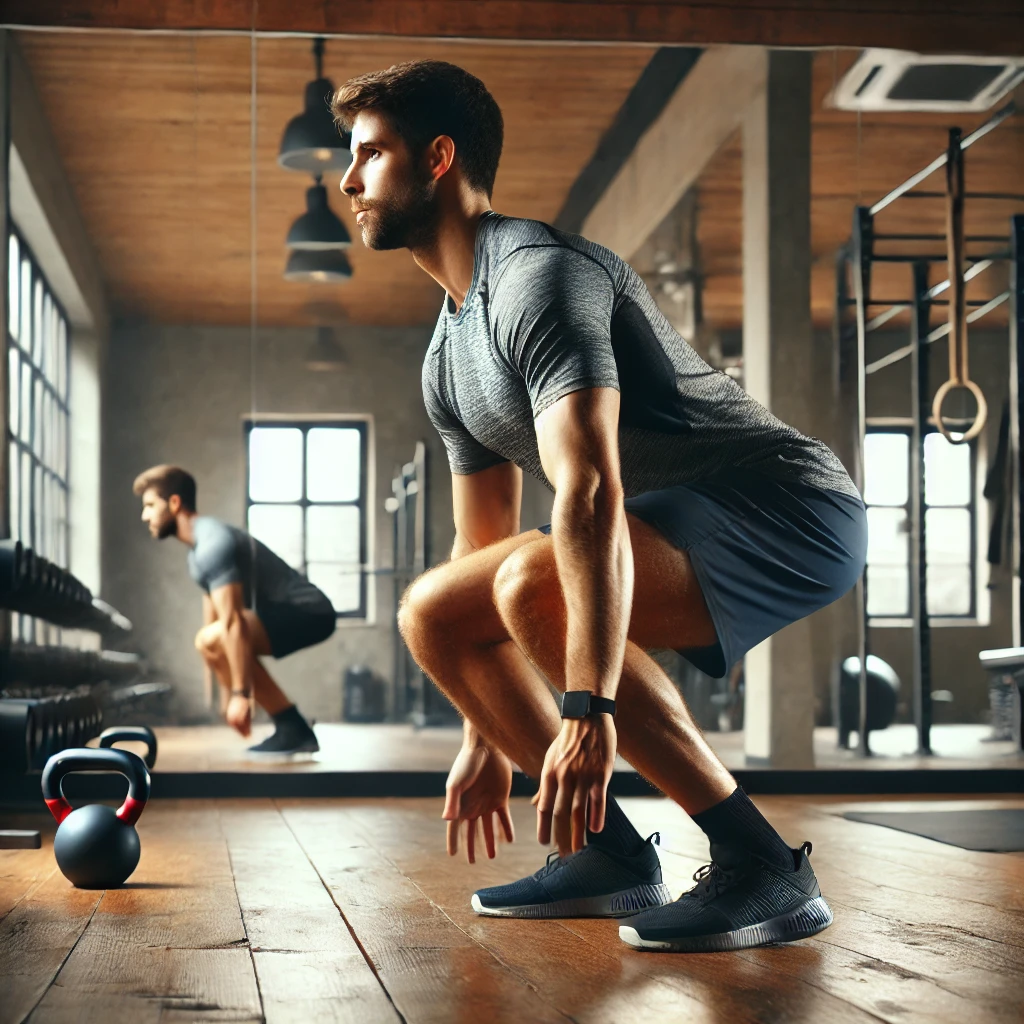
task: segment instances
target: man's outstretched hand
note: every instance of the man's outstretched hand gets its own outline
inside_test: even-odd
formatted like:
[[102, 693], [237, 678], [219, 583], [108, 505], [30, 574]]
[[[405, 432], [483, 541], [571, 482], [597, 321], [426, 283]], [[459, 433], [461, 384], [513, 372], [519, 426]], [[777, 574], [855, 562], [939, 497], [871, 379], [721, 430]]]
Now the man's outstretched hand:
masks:
[[447, 851], [450, 856], [457, 855], [462, 822], [466, 822], [465, 849], [468, 863], [475, 864], [479, 825], [482, 829], [487, 857], [493, 859], [496, 855], [496, 823], [509, 843], [514, 841], [514, 831], [508, 804], [512, 778], [512, 764], [504, 754], [481, 742], [471, 744], [464, 743], [447, 778], [445, 808], [442, 816], [447, 822]]
[[585, 846], [586, 830], [601, 832], [604, 825], [607, 786], [613, 770], [617, 745], [616, 731], [612, 715], [600, 714], [582, 719], [564, 719], [559, 734], [547, 751], [536, 801], [538, 812], [538, 838], [541, 844], [550, 845], [553, 835], [561, 857], [580, 850]]

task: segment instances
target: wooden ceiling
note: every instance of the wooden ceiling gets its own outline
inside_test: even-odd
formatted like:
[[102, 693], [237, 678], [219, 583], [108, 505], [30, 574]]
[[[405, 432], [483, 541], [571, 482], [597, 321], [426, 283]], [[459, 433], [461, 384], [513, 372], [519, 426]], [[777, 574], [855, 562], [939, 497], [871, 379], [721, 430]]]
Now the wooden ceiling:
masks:
[[[857, 57], [849, 51], [820, 51], [814, 59], [812, 99], [812, 309], [816, 326], [829, 327], [834, 312], [836, 251], [849, 239], [854, 206], [871, 205], [946, 150], [950, 126], [960, 126], [965, 134], [987, 120], [991, 113], [964, 115], [938, 114], [854, 114], [827, 106], [830, 90]], [[707, 166], [700, 180], [699, 236], [705, 280], [704, 312], [711, 326], [721, 329], [738, 328], [742, 322], [742, 144], [738, 133]], [[1008, 120], [965, 152], [966, 185], [969, 192], [1024, 192], [1024, 112]], [[877, 215], [876, 232], [893, 234], [945, 234], [944, 200], [902, 199]], [[1024, 212], [1024, 204], [971, 199], [965, 209], [966, 234], [1008, 236], [1010, 214]], [[877, 263], [874, 268], [873, 296], [903, 298], [910, 294], [910, 265]], [[996, 265], [967, 285], [967, 298], [986, 300], [1007, 289], [1006, 263]], [[944, 243], [879, 243], [878, 252], [945, 253]], [[944, 175], [939, 171], [918, 187], [927, 190], [944, 190]], [[944, 262], [932, 267], [933, 282], [946, 279]], [[1005, 324], [1006, 306], [985, 321]], [[987, 246], [969, 243], [967, 253], [979, 253]], [[945, 307], [935, 307], [932, 319], [945, 318]]]
[[[18, 41], [26, 56], [86, 226], [95, 245], [116, 316], [168, 323], [248, 324], [250, 319], [251, 188], [250, 39], [236, 36], [88, 32], [52, 33], [18, 32]], [[329, 41], [324, 71], [337, 84], [354, 75], [427, 56], [460, 64], [486, 82], [503, 110], [507, 136], [494, 196], [494, 207], [508, 214], [551, 220], [653, 52], [648, 46], [537, 45], [365, 38]], [[357, 240], [349, 252], [355, 275], [342, 286], [284, 282], [285, 237], [290, 224], [303, 210], [309, 178], [280, 169], [275, 157], [287, 121], [301, 111], [304, 85], [314, 76], [308, 38], [260, 38], [256, 41], [256, 102], [255, 187], [257, 320], [262, 325], [295, 325], [344, 317], [356, 323], [411, 324], [433, 321], [440, 305], [440, 290], [403, 252], [368, 252], [358, 240], [354, 222], [331, 180], [331, 203]]]

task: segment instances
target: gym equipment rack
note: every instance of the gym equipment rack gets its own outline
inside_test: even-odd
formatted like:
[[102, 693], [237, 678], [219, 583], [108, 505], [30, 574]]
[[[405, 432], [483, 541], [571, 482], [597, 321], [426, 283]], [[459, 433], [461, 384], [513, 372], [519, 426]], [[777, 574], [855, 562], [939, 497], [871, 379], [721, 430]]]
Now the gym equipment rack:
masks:
[[[948, 260], [945, 254], [878, 252], [879, 242], [944, 242], [945, 235], [879, 233], [875, 227], [875, 217], [897, 200], [945, 200], [946, 192], [917, 190], [916, 186], [948, 163], [946, 151], [871, 206], [855, 207], [850, 241], [837, 254], [834, 334], [840, 357], [840, 381], [856, 374], [858, 484], [863, 490], [867, 377], [907, 357], [911, 359], [910, 528], [910, 606], [913, 634], [913, 707], [920, 754], [931, 754], [932, 690], [930, 623], [927, 608], [927, 579], [924, 495], [924, 440], [931, 415], [928, 378], [928, 346], [951, 333], [949, 323], [930, 329], [929, 311], [952, 286], [948, 279], [929, 287], [928, 265]], [[972, 265], [962, 274], [965, 283], [998, 264], [1009, 265], [1009, 287], [988, 301], [966, 303], [973, 308], [965, 320], [972, 325], [1003, 304], [1009, 302], [1010, 432], [1012, 554], [1013, 645], [1020, 646], [1022, 633], [1021, 580], [1021, 515], [1024, 510], [1024, 476], [1021, 465], [1020, 431], [1024, 412], [1024, 237], [1024, 213], [1011, 215], [1008, 236], [967, 236], [965, 242], [998, 247], [964, 258]], [[868, 715], [866, 666], [869, 649], [869, 627], [867, 611], [867, 567], [857, 586], [858, 624], [858, 657], [860, 662], [858, 752], [864, 758], [871, 754], [866, 726]], [[913, 290], [910, 299], [877, 299], [871, 294], [872, 265], [881, 262], [910, 264]], [[867, 336], [901, 314], [910, 311], [910, 343], [868, 364], [866, 357]], [[973, 132], [960, 139], [961, 151], [972, 146], [1019, 111], [1011, 101]], [[1024, 204], [1024, 193], [967, 192], [965, 198]], [[868, 310], [888, 306], [872, 317]], [[856, 347], [851, 359], [851, 341]]]
[[[108, 684], [130, 682], [142, 672], [145, 664], [137, 654], [7, 641], [0, 649], [0, 776], [5, 792], [30, 772], [39, 772], [51, 755], [69, 747], [82, 746], [102, 731], [104, 705], [121, 705], [168, 690], [164, 684], [142, 683], [112, 691]], [[62, 628], [89, 631], [102, 635], [122, 637], [130, 633], [133, 624], [109, 605], [97, 599], [80, 580], [18, 541], [0, 541], [0, 610], [29, 615]], [[39, 848], [38, 831], [0, 831], [0, 848]]]

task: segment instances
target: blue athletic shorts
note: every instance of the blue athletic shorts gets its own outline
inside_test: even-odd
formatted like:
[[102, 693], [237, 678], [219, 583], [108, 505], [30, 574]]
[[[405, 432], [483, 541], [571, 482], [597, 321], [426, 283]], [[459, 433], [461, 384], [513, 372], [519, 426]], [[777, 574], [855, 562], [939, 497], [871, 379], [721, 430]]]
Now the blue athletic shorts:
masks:
[[626, 510], [651, 526], [690, 556], [719, 639], [717, 645], [679, 652], [706, 674], [721, 678], [749, 650], [786, 626], [832, 603], [852, 588], [864, 569], [867, 543], [866, 511], [860, 498], [803, 484], [780, 481], [746, 470], [643, 494], [625, 500]]

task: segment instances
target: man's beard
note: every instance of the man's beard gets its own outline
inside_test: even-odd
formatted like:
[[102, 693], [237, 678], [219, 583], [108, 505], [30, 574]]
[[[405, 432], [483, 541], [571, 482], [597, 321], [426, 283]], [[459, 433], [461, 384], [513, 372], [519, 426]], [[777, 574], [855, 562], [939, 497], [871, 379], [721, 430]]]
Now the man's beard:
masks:
[[365, 207], [369, 212], [361, 226], [364, 245], [372, 250], [392, 250], [402, 248], [416, 249], [428, 245], [433, 238], [438, 218], [438, 207], [435, 182], [427, 175], [413, 181], [401, 194], [391, 193]]
[[176, 517], [172, 516], [159, 525], [157, 533], [157, 539], [161, 540], [176, 536], [178, 532], [178, 526]]

